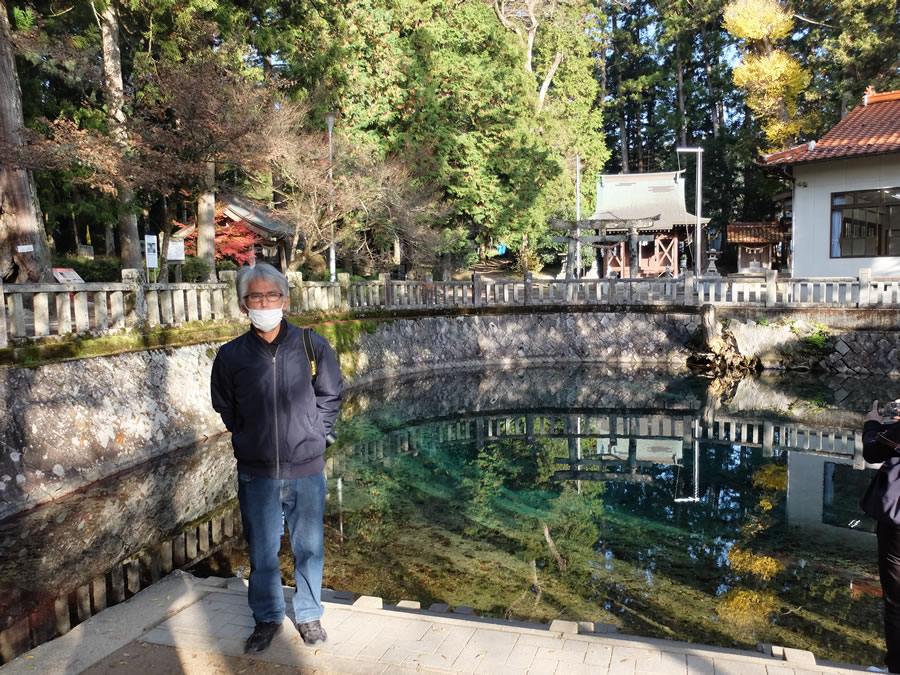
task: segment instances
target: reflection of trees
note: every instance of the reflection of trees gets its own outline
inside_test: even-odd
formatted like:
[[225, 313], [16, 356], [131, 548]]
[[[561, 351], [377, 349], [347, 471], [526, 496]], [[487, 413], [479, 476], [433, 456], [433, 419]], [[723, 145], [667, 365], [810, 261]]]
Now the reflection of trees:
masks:
[[768, 623], [768, 617], [774, 610], [777, 604], [774, 595], [771, 591], [757, 591], [742, 589], [736, 589], [728, 592], [715, 610], [718, 616], [743, 630], [751, 630], [763, 626]]
[[[474, 418], [408, 427], [397, 421], [395, 413], [370, 409], [354, 420], [354, 437], [341, 431], [342, 440], [384, 438], [384, 452], [367, 449], [341, 459], [345, 484], [344, 513], [361, 535], [346, 543], [378, 579], [364, 587], [340, 586], [393, 599], [409, 598], [472, 605], [481, 613], [535, 621], [563, 618], [619, 623], [629, 633], [750, 647], [758, 641], [791, 646], [820, 645], [822, 658], [839, 658], [846, 653], [872, 654], [876, 645], [865, 641], [877, 633], [878, 603], [850, 599], [849, 585], [796, 562], [786, 563], [770, 550], [795, 545], [798, 538], [784, 530], [785, 454], [768, 458], [761, 447], [747, 447], [722, 439], [699, 442], [697, 502], [676, 502], [675, 498], [694, 491], [694, 455], [684, 453], [676, 463], [636, 461], [645, 482], [557, 481], [560, 458], [575, 468], [600, 466], [591, 454], [572, 456], [569, 436], [526, 438], [521, 426], [497, 425], [479, 438]], [[608, 463], [600, 468], [628, 478], [630, 465]], [[515, 420], [526, 414], [509, 411], [498, 417]], [[447, 427], [466, 428], [470, 431], [447, 434]]]

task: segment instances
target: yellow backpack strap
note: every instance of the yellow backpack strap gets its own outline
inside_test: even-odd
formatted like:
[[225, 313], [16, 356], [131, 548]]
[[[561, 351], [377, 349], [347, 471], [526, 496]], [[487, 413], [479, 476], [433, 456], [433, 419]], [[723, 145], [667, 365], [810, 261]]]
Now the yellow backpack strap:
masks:
[[310, 329], [304, 327], [302, 331], [304, 350], [310, 366], [311, 377], [315, 378], [317, 374], [317, 369], [315, 357], [315, 352], [312, 344], [311, 333]]

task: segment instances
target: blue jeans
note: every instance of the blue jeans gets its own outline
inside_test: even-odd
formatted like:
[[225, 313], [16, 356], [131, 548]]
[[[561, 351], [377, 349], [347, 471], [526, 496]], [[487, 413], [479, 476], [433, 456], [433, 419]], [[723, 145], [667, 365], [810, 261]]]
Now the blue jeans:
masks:
[[281, 623], [285, 614], [284, 596], [279, 565], [279, 552], [284, 522], [288, 526], [294, 561], [294, 575], [296, 590], [293, 600], [295, 621], [302, 623], [320, 619], [323, 614], [321, 595], [324, 555], [323, 521], [325, 506], [326, 484], [324, 471], [306, 478], [281, 480], [262, 478], [240, 473], [238, 477], [238, 492], [244, 536], [248, 544], [251, 568], [249, 583], [248, 602], [256, 622], [270, 622]]

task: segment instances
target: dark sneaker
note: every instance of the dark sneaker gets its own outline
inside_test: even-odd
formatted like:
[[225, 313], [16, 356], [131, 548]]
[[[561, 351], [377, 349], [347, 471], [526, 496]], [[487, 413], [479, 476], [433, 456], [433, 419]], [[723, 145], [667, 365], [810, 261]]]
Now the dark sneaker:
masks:
[[306, 645], [312, 645], [318, 642], [325, 642], [327, 639], [327, 634], [325, 630], [321, 625], [320, 620], [314, 620], [306, 623], [298, 624], [297, 628], [303, 640]]
[[256, 653], [264, 651], [270, 644], [275, 635], [282, 629], [282, 623], [266, 622], [257, 622], [254, 631], [245, 643], [245, 653]]

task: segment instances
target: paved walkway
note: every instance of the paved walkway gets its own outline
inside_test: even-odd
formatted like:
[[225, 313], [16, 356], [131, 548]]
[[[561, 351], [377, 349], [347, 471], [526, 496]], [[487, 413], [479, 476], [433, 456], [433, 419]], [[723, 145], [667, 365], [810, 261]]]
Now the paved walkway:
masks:
[[212, 673], [349, 673], [376, 674], [465, 673], [590, 675], [798, 675], [859, 673], [863, 667], [817, 663], [811, 652], [773, 647], [764, 654], [589, 631], [603, 627], [559, 621], [549, 626], [502, 621], [458, 614], [383, 606], [379, 598], [362, 597], [353, 602], [338, 593], [326, 593], [323, 623], [330, 637], [326, 643], [306, 648], [289, 619], [268, 650], [251, 658], [243, 654], [243, 645], [254, 624], [247, 605], [245, 581], [238, 579], [198, 579], [186, 573], [174, 573], [125, 602], [103, 611], [61, 637], [40, 646], [0, 668], [2, 675], [17, 673], [70, 674], [121, 673], [131, 675], [186, 673], [201, 675]]

